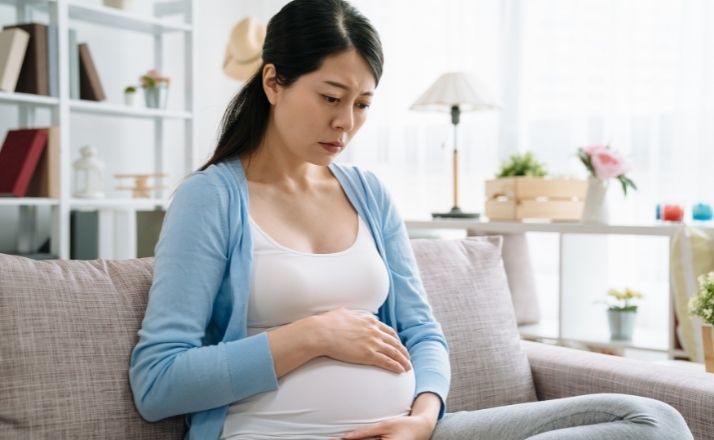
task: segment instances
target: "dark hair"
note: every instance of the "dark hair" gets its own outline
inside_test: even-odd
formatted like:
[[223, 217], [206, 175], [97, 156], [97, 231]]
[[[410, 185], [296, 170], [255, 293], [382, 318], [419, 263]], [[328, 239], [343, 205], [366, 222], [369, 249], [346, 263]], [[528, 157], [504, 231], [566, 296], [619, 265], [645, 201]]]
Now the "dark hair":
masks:
[[294, 0], [283, 7], [268, 23], [262, 54], [263, 64], [231, 101], [223, 116], [218, 144], [210, 160], [198, 170], [204, 170], [213, 164], [257, 150], [265, 132], [271, 106], [262, 87], [262, 69], [267, 64], [275, 65], [277, 83], [287, 88], [301, 76], [319, 69], [326, 57], [354, 48], [368, 64], [377, 84], [382, 74], [383, 54], [379, 36], [367, 18], [344, 0]]

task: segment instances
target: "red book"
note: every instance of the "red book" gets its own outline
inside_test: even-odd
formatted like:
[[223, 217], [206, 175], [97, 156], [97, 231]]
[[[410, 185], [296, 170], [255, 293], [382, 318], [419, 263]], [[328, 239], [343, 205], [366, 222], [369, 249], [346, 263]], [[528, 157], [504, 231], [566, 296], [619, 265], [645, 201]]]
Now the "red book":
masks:
[[7, 196], [24, 197], [33, 174], [46, 145], [48, 137], [47, 129], [20, 129], [8, 131], [0, 153], [0, 196]]

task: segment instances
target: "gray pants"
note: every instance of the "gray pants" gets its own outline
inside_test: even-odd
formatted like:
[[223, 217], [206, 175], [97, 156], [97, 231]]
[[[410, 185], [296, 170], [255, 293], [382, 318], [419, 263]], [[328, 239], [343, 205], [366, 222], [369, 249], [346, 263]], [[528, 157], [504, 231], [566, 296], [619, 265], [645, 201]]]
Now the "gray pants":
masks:
[[658, 400], [623, 394], [592, 394], [581, 396], [512, 405], [472, 411], [447, 412], [437, 425], [430, 439], [434, 440], [633, 440], [692, 440], [693, 437], [680, 413], [672, 407]]

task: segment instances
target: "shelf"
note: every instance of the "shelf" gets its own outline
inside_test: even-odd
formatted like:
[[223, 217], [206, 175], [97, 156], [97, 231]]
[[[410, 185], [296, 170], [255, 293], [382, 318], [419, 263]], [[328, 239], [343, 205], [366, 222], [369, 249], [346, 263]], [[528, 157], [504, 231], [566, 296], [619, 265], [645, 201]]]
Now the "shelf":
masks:
[[169, 200], [159, 199], [132, 199], [128, 198], [110, 199], [82, 199], [74, 198], [69, 200], [71, 209], [93, 210], [108, 209], [124, 209], [147, 210], [153, 210], [157, 208], [166, 209], [169, 204]]
[[[663, 236], [672, 236], [685, 226], [681, 223], [658, 223], [634, 225], [625, 225], [570, 223], [502, 222], [496, 222], [472, 220], [455, 220], [421, 220], [405, 221], [407, 228], [412, 229], [465, 229], [478, 232], [503, 233], [546, 232], [580, 234], [604, 234], [627, 235]], [[694, 223], [696, 227], [708, 230], [714, 229], [711, 223]]]
[[160, 34], [170, 32], [191, 32], [192, 28], [189, 24], [176, 23], [147, 16], [139, 15], [113, 8], [99, 5], [93, 5], [73, 1], [69, 3], [69, 18], [90, 23], [117, 28], [123, 30], [128, 30], [153, 34]]
[[13, 6], [18, 6], [22, 4], [42, 5], [46, 5], [48, 1], [44, 0], [0, 0], [0, 4], [5, 4]]
[[667, 352], [669, 343], [666, 333], [648, 331], [636, 327], [633, 334], [633, 339], [630, 341], [610, 340], [607, 328], [601, 331], [590, 334], [575, 335], [572, 337], [565, 336], [560, 339], [567, 341], [575, 341], [589, 345], [598, 347], [619, 348], [630, 348], [642, 350]]
[[9, 197], [0, 197], [0, 206], [52, 206], [59, 205], [59, 200], [55, 199], [47, 198], [38, 198], [28, 197], [23, 198]]
[[557, 320], [543, 320], [539, 323], [519, 326], [519, 333], [522, 339], [545, 339], [563, 342], [571, 341], [595, 347], [606, 348], [618, 348], [623, 349], [628, 348], [651, 351], [664, 352], [668, 351], [668, 342], [666, 333], [660, 332], [654, 332], [638, 328], [634, 328], [633, 339], [629, 341], [611, 340], [607, 328], [601, 329], [601, 331], [584, 331], [580, 334], [568, 336], [558, 337], [558, 325]]
[[0, 102], [8, 102], [23, 103], [48, 106], [57, 106], [59, 102], [58, 98], [54, 97], [24, 93], [19, 93], [0, 91]]
[[144, 108], [138, 107], [131, 107], [123, 105], [109, 104], [101, 102], [78, 100], [72, 100], [70, 103], [70, 111], [77, 113], [100, 115], [119, 116], [139, 118], [183, 119], [186, 120], [193, 118], [192, 113], [186, 112]]
[[[12, 21], [39, 21], [55, 28], [65, 45], [70, 29], [80, 27], [87, 41], [110, 33], [113, 43], [119, 44], [123, 49], [154, 55], [152, 67], [163, 71], [165, 59], [179, 54], [184, 83], [173, 91], [184, 96], [183, 104], [167, 109], [151, 109], [144, 106], [143, 97], [133, 106], [126, 106], [121, 95], [112, 100], [101, 102], [70, 98], [68, 91], [69, 74], [62, 77], [63, 96], [44, 96], [0, 91], [0, 106], [18, 114], [16, 125], [33, 126], [48, 116], [60, 128], [58, 177], [65, 189], [58, 198], [0, 197], [0, 209], [19, 211], [17, 237], [8, 237], [17, 241], [17, 249], [23, 249], [39, 233], [49, 233], [50, 253], [62, 260], [71, 256], [71, 211], [99, 211], [100, 217], [106, 220], [104, 235], [108, 245], [105, 258], [133, 258], [137, 250], [123, 242], [125, 237], [137, 234], [135, 219], [138, 213], [149, 214], [168, 209], [171, 194], [168, 190], [152, 192], [153, 199], [133, 199], [131, 191], [112, 192], [102, 199], [74, 198], [68, 186], [73, 177], [71, 147], [86, 136], [101, 138], [103, 133], [96, 122], [118, 131], [138, 129], [146, 132], [149, 144], [139, 160], [153, 160], [152, 171], [169, 174], [187, 174], [191, 172], [197, 138], [196, 132], [195, 57], [197, 30], [193, 21], [196, 16], [197, 2], [189, 0], [136, 1], [138, 8], [126, 10], [105, 6], [102, 0], [0, 0], [0, 7]], [[183, 163], [176, 162], [164, 147], [168, 137], [179, 125], [182, 129], [180, 147]], [[30, 224], [26, 219], [43, 210], [51, 211], [48, 228], [46, 222]], [[59, 50], [63, 69], [68, 69], [70, 50]], [[130, 43], [129, 33], [140, 39]], [[38, 210], [34, 206], [50, 206]], [[138, 56], [136, 63], [144, 62]], [[149, 37], [144, 43], [139, 40]]]

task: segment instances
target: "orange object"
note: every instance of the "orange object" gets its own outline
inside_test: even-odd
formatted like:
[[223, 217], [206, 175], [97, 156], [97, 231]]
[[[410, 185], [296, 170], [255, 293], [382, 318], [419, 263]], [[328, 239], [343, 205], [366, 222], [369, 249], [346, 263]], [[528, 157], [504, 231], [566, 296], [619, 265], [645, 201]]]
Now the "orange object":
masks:
[[682, 221], [684, 216], [684, 212], [683, 208], [679, 205], [675, 204], [667, 204], [669, 205], [664, 205], [662, 215], [663, 220], [667, 221], [680, 222]]

